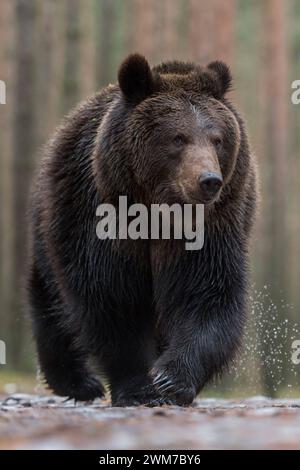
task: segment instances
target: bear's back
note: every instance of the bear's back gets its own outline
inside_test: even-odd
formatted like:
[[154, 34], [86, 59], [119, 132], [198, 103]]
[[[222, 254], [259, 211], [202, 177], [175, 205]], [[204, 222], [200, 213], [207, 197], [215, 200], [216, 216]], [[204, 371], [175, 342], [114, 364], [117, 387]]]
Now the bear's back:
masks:
[[78, 214], [89, 218], [88, 209], [98, 204], [98, 197], [93, 174], [92, 158], [98, 129], [107, 111], [119, 92], [117, 87], [110, 85], [78, 105], [66, 116], [56, 130], [53, 136], [44, 147], [40, 164], [33, 184], [29, 207], [30, 221], [31, 228], [42, 226], [43, 237], [49, 238], [46, 232], [50, 232], [54, 221], [61, 223], [62, 227], [72, 226], [78, 218]]

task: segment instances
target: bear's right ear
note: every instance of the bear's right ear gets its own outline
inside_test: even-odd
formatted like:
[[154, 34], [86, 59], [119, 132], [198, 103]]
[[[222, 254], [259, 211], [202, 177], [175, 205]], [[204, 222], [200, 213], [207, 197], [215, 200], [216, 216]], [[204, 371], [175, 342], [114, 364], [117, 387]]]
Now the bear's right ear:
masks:
[[124, 96], [128, 101], [136, 104], [142, 101], [153, 93], [154, 89], [154, 79], [149, 65], [146, 59], [141, 54], [130, 54], [121, 65], [118, 74], [118, 80], [120, 88]]

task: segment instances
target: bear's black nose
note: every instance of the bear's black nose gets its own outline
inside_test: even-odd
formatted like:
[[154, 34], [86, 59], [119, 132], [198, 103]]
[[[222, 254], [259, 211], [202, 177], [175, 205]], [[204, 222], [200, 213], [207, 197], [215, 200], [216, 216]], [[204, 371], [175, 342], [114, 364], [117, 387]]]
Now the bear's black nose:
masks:
[[222, 185], [223, 181], [221, 175], [214, 173], [205, 172], [200, 176], [199, 181], [200, 187], [202, 192], [204, 196], [209, 197], [213, 197], [220, 189]]

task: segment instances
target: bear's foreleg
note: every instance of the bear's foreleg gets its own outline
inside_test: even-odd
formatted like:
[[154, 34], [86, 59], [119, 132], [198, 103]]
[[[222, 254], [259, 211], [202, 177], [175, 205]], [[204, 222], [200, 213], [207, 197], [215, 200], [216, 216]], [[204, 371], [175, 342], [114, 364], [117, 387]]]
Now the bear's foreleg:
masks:
[[[193, 292], [189, 296], [184, 294], [180, 296], [174, 295], [172, 301], [168, 300], [166, 311], [161, 311], [160, 331], [165, 331], [168, 345], [155, 364], [151, 372], [154, 385], [160, 393], [179, 405], [189, 405], [204, 386], [214, 375], [220, 374], [233, 357], [240, 343], [245, 317], [245, 293], [241, 287], [231, 282], [231, 289], [226, 291], [217, 287], [212, 288], [206, 300], [204, 292], [203, 297], [199, 297], [199, 301], [195, 303], [195, 297]], [[213, 289], [215, 291], [212, 298]]]

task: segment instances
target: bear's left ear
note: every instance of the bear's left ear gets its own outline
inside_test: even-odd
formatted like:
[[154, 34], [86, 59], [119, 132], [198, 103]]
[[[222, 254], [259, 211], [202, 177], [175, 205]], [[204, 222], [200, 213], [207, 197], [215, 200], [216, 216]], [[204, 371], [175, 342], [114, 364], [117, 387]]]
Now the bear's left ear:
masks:
[[124, 61], [119, 68], [118, 77], [119, 86], [125, 98], [130, 102], [136, 104], [140, 102], [153, 93], [154, 89], [154, 81], [150, 66], [145, 57], [139, 54], [130, 54]]
[[221, 98], [231, 89], [232, 83], [232, 77], [230, 69], [224, 62], [219, 61], [215, 61], [210, 63], [207, 67], [209, 70], [213, 71], [216, 77], [218, 84], [218, 90], [219, 98]]

